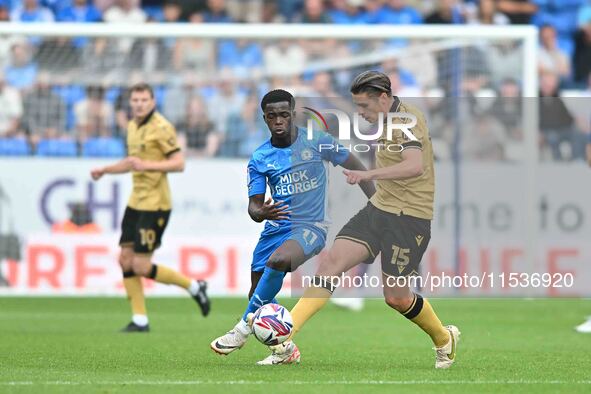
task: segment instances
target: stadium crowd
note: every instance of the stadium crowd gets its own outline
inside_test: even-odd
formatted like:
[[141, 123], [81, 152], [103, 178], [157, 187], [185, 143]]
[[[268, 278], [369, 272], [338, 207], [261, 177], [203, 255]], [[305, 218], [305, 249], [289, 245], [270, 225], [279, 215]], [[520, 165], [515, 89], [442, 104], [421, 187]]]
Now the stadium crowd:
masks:
[[[322, 98], [347, 96], [350, 79], [359, 69], [378, 68], [390, 74], [395, 95], [418, 98], [429, 110], [438, 159], [452, 157], [453, 131], [445, 98], [454, 90], [452, 62], [460, 61], [463, 74], [459, 86], [469, 109], [471, 127], [465, 128], [461, 151], [465, 158], [483, 160], [518, 160], [524, 140], [520, 122], [522, 53], [516, 42], [465, 46], [458, 55], [435, 39], [430, 46], [403, 39], [339, 42], [332, 40], [285, 40], [260, 42], [247, 40], [157, 39], [53, 38], [0, 36], [0, 155], [83, 156], [121, 156], [125, 153], [124, 140], [129, 114], [127, 86], [144, 79], [155, 86], [158, 109], [175, 124], [191, 156], [247, 157], [268, 135], [259, 110], [259, 99], [266, 90], [276, 87], [290, 88], [297, 96]], [[539, 51], [540, 98], [541, 157], [558, 160], [582, 160], [585, 135], [590, 133], [588, 113], [573, 110], [572, 101], [591, 97], [591, 0], [413, 0], [159, 0], [0, 0], [0, 21], [16, 23], [42, 22], [113, 23], [312, 23], [335, 24], [535, 24], [540, 28]]]

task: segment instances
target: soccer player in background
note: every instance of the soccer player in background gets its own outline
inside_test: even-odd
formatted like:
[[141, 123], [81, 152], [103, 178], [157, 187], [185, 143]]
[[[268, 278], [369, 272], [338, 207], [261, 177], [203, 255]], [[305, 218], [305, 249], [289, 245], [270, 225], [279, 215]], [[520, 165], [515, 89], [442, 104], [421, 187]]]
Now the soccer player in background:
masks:
[[[397, 97], [392, 95], [390, 79], [385, 74], [375, 71], [367, 71], [357, 75], [350, 88], [353, 100], [361, 116], [371, 123], [377, 123], [380, 113], [404, 113], [414, 115], [417, 120], [416, 126], [408, 130], [415, 138], [411, 138], [399, 129], [394, 129], [391, 140], [387, 138], [386, 127], [378, 142], [383, 148], [376, 151], [376, 169], [367, 171], [345, 171], [349, 184], [377, 180], [377, 190], [366, 207], [356, 214], [342, 229], [337, 236], [333, 245], [320, 263], [317, 273], [312, 283], [291, 311], [294, 324], [292, 338], [309, 319], [326, 304], [334, 289], [329, 276], [338, 276], [371, 257], [381, 256], [383, 293], [386, 303], [420, 328], [430, 336], [435, 346], [436, 356], [435, 368], [448, 368], [454, 362], [460, 331], [454, 326], [443, 326], [427, 299], [412, 291], [409, 284], [392, 280], [397, 278], [418, 275], [418, 266], [429, 242], [434, 199], [434, 176], [433, 155], [429, 133], [423, 114], [416, 108], [403, 102]], [[289, 360], [293, 349], [290, 339], [277, 347], [275, 351], [277, 360]], [[400, 117], [394, 119], [395, 124], [408, 123], [408, 118]]]
[[152, 254], [160, 246], [162, 237], [170, 216], [172, 206], [167, 173], [172, 172], [182, 172], [184, 168], [184, 156], [178, 145], [174, 126], [156, 111], [154, 93], [150, 85], [141, 82], [130, 88], [130, 102], [133, 118], [129, 123], [127, 133], [128, 157], [112, 165], [91, 170], [91, 177], [96, 181], [106, 174], [119, 174], [132, 172], [133, 190], [123, 217], [119, 262], [123, 272], [123, 282], [132, 310], [132, 321], [121, 331], [128, 332], [149, 332], [149, 326], [141, 277], [146, 277], [165, 284], [173, 284], [187, 290], [198, 304], [204, 317], [208, 315], [210, 308], [210, 302], [206, 293], [207, 285], [205, 281], [193, 280], [165, 266], [152, 262]]
[[[575, 330], [580, 333], [591, 333], [591, 316], [589, 316], [586, 321], [579, 325], [575, 327]], [[587, 144], [586, 147], [586, 155], [589, 166], [591, 166], [591, 135], [589, 135], [589, 139]]]
[[[283, 283], [284, 276], [324, 249], [328, 229], [327, 214], [327, 162], [353, 170], [365, 170], [364, 164], [326, 133], [318, 133], [308, 140], [306, 130], [296, 127], [293, 95], [284, 90], [272, 90], [264, 96], [261, 103], [265, 121], [271, 133], [271, 138], [254, 151], [248, 165], [248, 194], [249, 198], [248, 213], [255, 222], [267, 221], [253, 254], [251, 270], [251, 286], [248, 305], [240, 321], [226, 334], [213, 340], [210, 346], [216, 353], [226, 355], [242, 347], [253, 331], [247, 322], [248, 315], [255, 312], [262, 305], [273, 302]], [[290, 342], [290, 358], [280, 360], [285, 363], [299, 362], [299, 352], [294, 343]], [[359, 182], [362, 190], [369, 199], [376, 190], [371, 180]], [[274, 364], [277, 360], [273, 354], [257, 364]], [[272, 197], [264, 200], [268, 183]], [[321, 144], [324, 148], [332, 145], [333, 149], [320, 149]]]

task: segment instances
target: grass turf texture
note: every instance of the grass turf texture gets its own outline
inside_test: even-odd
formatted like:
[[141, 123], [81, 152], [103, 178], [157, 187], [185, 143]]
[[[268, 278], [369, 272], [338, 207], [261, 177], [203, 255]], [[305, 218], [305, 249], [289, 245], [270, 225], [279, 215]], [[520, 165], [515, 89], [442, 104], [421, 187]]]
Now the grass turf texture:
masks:
[[[139, 392], [144, 393], [159, 392], [278, 392], [285, 393], [332, 392], [519, 392], [591, 392], [591, 335], [576, 334], [573, 329], [591, 310], [591, 301], [570, 299], [530, 300], [502, 299], [432, 300], [432, 304], [443, 321], [456, 324], [463, 333], [456, 364], [449, 370], [435, 370], [430, 338], [411, 323], [377, 300], [368, 301], [362, 313], [347, 312], [329, 305], [312, 319], [296, 339], [302, 353], [302, 364], [272, 367], [255, 366], [255, 362], [267, 355], [266, 349], [252, 337], [243, 349], [225, 357], [214, 354], [209, 348], [210, 341], [233, 327], [245, 305], [243, 299], [213, 299], [211, 316], [203, 319], [191, 299], [147, 299], [152, 332], [148, 334], [125, 334], [116, 332], [129, 321], [128, 304], [121, 298], [0, 298], [0, 392]], [[296, 300], [282, 300], [290, 308]]]

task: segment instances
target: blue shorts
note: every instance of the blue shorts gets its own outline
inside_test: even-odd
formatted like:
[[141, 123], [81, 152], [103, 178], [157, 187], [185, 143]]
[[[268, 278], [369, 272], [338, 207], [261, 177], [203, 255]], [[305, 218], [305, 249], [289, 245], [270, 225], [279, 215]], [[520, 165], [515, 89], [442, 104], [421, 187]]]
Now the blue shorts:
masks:
[[290, 226], [286, 226], [271, 230], [265, 229], [261, 235], [253, 253], [253, 258], [251, 266], [251, 271], [256, 272], [262, 272], [264, 269], [268, 260], [274, 251], [278, 249], [286, 240], [295, 240], [302, 248], [307, 259], [317, 254], [324, 248], [326, 241], [326, 232], [314, 225], [298, 224], [293, 224]]

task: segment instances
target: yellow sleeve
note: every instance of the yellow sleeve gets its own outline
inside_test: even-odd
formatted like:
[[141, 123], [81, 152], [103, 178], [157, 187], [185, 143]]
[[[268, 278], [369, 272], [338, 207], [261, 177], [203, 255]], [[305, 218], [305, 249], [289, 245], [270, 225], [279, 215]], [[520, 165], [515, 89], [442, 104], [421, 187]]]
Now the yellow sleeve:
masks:
[[180, 150], [180, 147], [178, 143], [175, 127], [171, 125], [164, 125], [159, 129], [158, 143], [160, 150], [166, 157]]
[[417, 111], [413, 111], [412, 113], [417, 119], [417, 124], [409, 130], [416, 139], [416, 140], [409, 138], [406, 134], [402, 133], [402, 144], [403, 149], [411, 148], [415, 148], [422, 149], [425, 138], [428, 138], [428, 132], [426, 128], [426, 123], [424, 118], [421, 113]]

